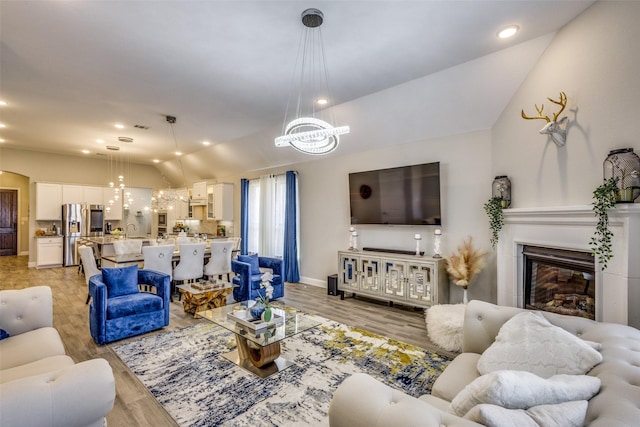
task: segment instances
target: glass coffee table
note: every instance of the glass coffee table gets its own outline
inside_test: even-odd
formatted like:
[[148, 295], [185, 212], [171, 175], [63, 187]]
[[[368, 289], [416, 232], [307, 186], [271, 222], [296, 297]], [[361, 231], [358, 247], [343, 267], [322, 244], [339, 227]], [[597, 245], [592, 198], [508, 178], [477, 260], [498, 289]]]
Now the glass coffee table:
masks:
[[206, 319], [234, 333], [237, 344], [237, 349], [223, 356], [230, 361], [262, 378], [266, 378], [291, 366], [293, 362], [284, 358], [280, 354], [280, 342], [299, 333], [315, 328], [326, 321], [324, 318], [301, 312], [294, 308], [277, 304], [272, 304], [274, 316], [273, 320], [267, 323], [259, 320], [252, 320], [247, 308], [247, 301], [226, 306], [197, 312], [196, 316]]

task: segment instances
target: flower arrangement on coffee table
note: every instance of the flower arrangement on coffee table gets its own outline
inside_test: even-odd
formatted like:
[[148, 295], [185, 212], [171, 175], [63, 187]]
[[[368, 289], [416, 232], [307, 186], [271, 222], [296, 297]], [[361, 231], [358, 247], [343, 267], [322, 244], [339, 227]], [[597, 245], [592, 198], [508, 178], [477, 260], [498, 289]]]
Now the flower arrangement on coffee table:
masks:
[[250, 308], [252, 316], [256, 317], [261, 317], [263, 321], [268, 322], [272, 320], [273, 315], [272, 308], [270, 304], [270, 300], [273, 294], [273, 287], [271, 284], [273, 277], [272, 272], [268, 271], [261, 276], [261, 288], [265, 289], [264, 295], [260, 294], [256, 299], [256, 304]]

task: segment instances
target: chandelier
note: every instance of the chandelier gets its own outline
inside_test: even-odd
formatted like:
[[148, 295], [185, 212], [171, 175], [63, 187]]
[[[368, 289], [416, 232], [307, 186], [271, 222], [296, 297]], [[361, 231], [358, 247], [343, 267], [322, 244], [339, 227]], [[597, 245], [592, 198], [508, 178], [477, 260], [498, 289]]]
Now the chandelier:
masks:
[[[175, 202], [181, 202], [188, 203], [189, 200], [188, 191], [185, 184], [185, 188], [176, 189], [168, 188], [169, 189], [155, 191], [152, 196], [151, 202], [152, 200], [151, 208], [154, 212], [158, 212], [160, 210], [170, 210], [175, 206]], [[170, 116], [166, 116], [166, 120], [169, 124], [177, 155], [180, 156], [180, 152], [173, 125], [176, 123], [177, 119], [175, 116]], [[184, 171], [181, 159], [182, 158], [178, 157], [178, 162], [183, 180], [186, 183]]]
[[[108, 180], [109, 178], [108, 187], [113, 189], [113, 193], [105, 208], [106, 212], [110, 212], [116, 201], [122, 198], [123, 203], [122, 205], [124, 209], [128, 209], [133, 202], [131, 194], [126, 188], [125, 178], [125, 174], [130, 177], [131, 175], [131, 166], [129, 158], [122, 155], [116, 156], [110, 152], [108, 155]], [[111, 152], [120, 152], [120, 146], [110, 145], [105, 148]], [[126, 137], [120, 137], [117, 139], [121, 142], [132, 143], [133, 139]]]
[[[349, 126], [332, 127], [331, 123], [335, 122], [332, 112], [332, 108], [327, 108], [331, 100], [329, 93], [328, 75], [322, 35], [320, 27], [324, 19], [324, 15], [320, 10], [311, 8], [302, 12], [301, 18], [304, 26], [300, 42], [292, 87], [287, 104], [283, 127], [283, 135], [275, 138], [275, 146], [280, 147], [291, 146], [299, 151], [307, 154], [320, 155], [329, 153], [335, 150], [339, 143], [339, 136], [350, 132]], [[297, 92], [297, 98], [294, 118], [289, 116], [293, 94]], [[323, 115], [331, 116], [326, 119]]]

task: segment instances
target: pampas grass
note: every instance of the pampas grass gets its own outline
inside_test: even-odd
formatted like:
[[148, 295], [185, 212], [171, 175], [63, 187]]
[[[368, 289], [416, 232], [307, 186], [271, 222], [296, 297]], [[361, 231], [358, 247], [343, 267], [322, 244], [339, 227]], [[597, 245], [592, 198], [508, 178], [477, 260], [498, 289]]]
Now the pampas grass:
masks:
[[457, 252], [446, 258], [447, 263], [446, 270], [453, 279], [455, 284], [466, 289], [476, 275], [483, 269], [486, 264], [486, 252], [479, 251], [473, 247], [472, 237], [470, 236], [458, 247]]

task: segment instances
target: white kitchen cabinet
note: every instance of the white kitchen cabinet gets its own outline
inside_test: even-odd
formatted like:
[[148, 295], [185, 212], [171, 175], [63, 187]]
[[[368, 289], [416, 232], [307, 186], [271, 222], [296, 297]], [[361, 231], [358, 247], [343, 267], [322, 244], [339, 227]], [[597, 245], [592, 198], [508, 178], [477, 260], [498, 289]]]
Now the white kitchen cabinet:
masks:
[[208, 186], [207, 191], [207, 219], [214, 220], [220, 220], [233, 221], [233, 183], [218, 183]]
[[62, 210], [62, 187], [60, 184], [46, 183], [36, 183], [36, 220], [40, 221], [45, 220], [61, 220]]
[[83, 203], [91, 205], [104, 205], [104, 187], [88, 186], [83, 186]]
[[[123, 216], [123, 212], [122, 197], [119, 197], [117, 200], [114, 198], [115, 192], [113, 188], [106, 187], [102, 189], [102, 203], [104, 206], [104, 221], [118, 221], [122, 220]], [[107, 209], [108, 206], [111, 209]]]
[[195, 206], [205, 206], [207, 199], [207, 184], [205, 181], [193, 183], [193, 186], [190, 192], [191, 196], [191, 204]]
[[36, 249], [36, 268], [57, 267], [63, 266], [63, 237], [43, 237], [39, 238], [36, 238], [37, 242]]
[[62, 204], [82, 204], [84, 201], [84, 187], [80, 185], [74, 185], [62, 184]]

